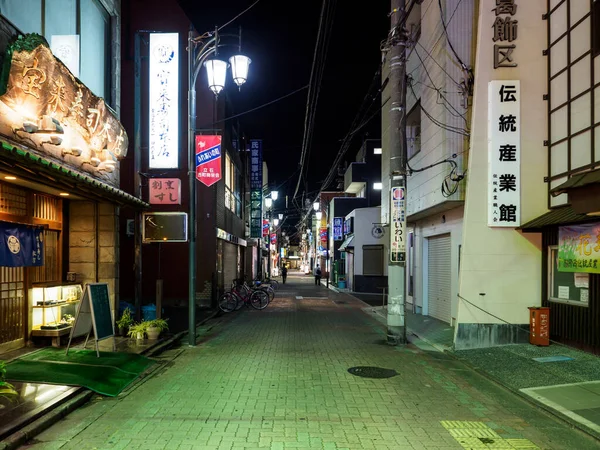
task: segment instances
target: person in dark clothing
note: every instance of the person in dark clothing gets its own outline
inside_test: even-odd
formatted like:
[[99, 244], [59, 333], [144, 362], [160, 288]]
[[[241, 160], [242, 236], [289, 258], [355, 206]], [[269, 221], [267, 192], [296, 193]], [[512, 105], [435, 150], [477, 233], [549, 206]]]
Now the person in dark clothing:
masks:
[[287, 266], [285, 265], [283, 265], [281, 270], [282, 278], [282, 282], [285, 284], [287, 276]]
[[315, 281], [315, 285], [320, 285], [321, 276], [322, 274], [319, 264], [317, 264], [314, 271]]

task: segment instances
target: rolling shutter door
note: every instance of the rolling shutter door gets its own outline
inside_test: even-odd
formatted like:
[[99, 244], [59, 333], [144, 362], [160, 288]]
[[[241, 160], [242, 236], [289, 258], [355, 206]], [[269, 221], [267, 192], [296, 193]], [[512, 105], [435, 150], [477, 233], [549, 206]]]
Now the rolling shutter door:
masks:
[[232, 284], [233, 280], [239, 277], [238, 270], [238, 251], [237, 246], [231, 243], [227, 242], [223, 242], [223, 257], [224, 287], [226, 290], [230, 288]]
[[429, 315], [450, 324], [451, 318], [451, 239], [450, 235], [445, 235], [428, 238], [428, 311]]

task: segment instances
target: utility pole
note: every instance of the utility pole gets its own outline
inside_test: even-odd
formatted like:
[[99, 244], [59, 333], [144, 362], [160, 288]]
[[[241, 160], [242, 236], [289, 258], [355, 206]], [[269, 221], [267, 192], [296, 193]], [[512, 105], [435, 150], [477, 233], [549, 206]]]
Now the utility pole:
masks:
[[406, 72], [406, 36], [404, 28], [405, 18], [405, 0], [391, 0], [391, 28], [388, 57], [390, 70], [389, 77], [391, 104], [389, 112], [390, 130], [390, 171], [389, 175], [390, 187], [390, 231], [388, 271], [388, 298], [387, 327], [388, 343], [394, 345], [406, 343], [405, 306], [406, 266], [406, 226], [405, 203], [407, 198], [406, 191], [406, 167], [407, 159], [406, 136], [406, 97], [407, 93]]

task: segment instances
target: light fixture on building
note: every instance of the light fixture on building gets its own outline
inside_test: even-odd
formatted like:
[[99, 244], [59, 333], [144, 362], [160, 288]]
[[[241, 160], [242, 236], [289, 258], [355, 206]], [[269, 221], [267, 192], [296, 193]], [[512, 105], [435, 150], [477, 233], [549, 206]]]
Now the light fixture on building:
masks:
[[15, 180], [18, 179], [14, 176], [5, 176], [4, 179], [7, 180]]
[[320, 206], [320, 203], [319, 202], [315, 202], [314, 201], [313, 206], [314, 211], [318, 211]]
[[205, 62], [204, 65], [207, 70], [207, 75], [208, 85], [215, 95], [218, 95], [223, 89], [225, 85], [226, 80], [227, 68], [228, 64], [224, 61], [214, 58]]
[[315, 214], [317, 220], [320, 221], [322, 218], [322, 213], [321, 211], [317, 211]]
[[271, 196], [272, 200], [276, 201], [278, 198], [278, 191], [274, 190], [276, 191], [271, 191]]
[[373, 189], [376, 190], [382, 190], [382, 183], [380, 182], [376, 182], [374, 183], [373, 184]]
[[61, 192], [60, 194], [59, 192], [59, 195], [64, 197], [68, 197], [70, 194], [65, 192]]
[[244, 55], [237, 54], [229, 58], [230, 66], [231, 64], [232, 75], [233, 79], [237, 86], [241, 88], [242, 85], [246, 82], [249, 70], [249, 66], [251, 62], [251, 59]]
[[273, 202], [271, 198], [270, 197], [266, 197], [268, 198], [265, 198], [265, 204], [266, 208], [271, 208], [272, 206], [272, 202]]
[[374, 153], [375, 155], [380, 154], [382, 154], [382, 148], [374, 148]]

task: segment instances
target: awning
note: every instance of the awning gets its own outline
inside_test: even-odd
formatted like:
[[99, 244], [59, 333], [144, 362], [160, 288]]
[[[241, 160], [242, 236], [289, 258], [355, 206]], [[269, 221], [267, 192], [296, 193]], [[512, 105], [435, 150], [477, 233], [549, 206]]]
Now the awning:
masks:
[[520, 226], [519, 229], [525, 232], [541, 232], [546, 227], [596, 221], [600, 219], [597, 217], [577, 213], [569, 206], [565, 206], [554, 209]]
[[579, 188], [584, 187], [588, 185], [600, 183], [600, 170], [593, 170], [595, 171], [590, 171], [571, 176], [566, 182], [550, 190], [551, 195], [556, 196], [566, 192], [571, 189]]
[[49, 184], [56, 188], [60, 188], [91, 199], [135, 207], [141, 209], [148, 209], [150, 205], [138, 198], [109, 184], [77, 171], [67, 168], [24, 148], [12, 144], [7, 140], [2, 139], [0, 143], [0, 167], [5, 166], [10, 172], [29, 180]]
[[353, 239], [354, 239], [354, 235], [353, 235], [346, 237], [339, 249], [339, 251], [346, 251], [346, 248], [351, 247], [349, 248], [353, 248], [354, 247], [352, 243]]

